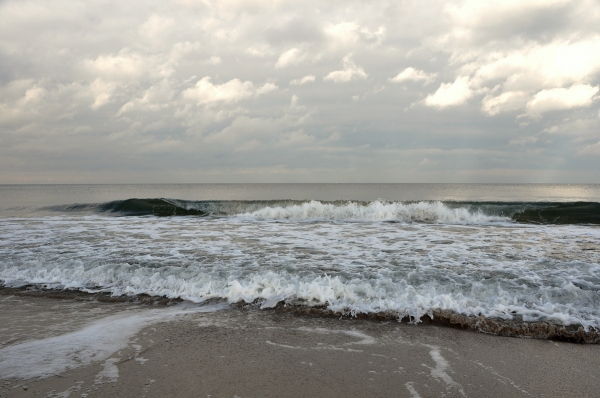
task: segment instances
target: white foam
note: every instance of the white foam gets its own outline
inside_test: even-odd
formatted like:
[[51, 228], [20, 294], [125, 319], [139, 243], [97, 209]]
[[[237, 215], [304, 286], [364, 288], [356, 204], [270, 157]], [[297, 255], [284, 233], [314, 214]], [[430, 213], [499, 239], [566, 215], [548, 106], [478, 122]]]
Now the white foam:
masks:
[[414, 382], [408, 382], [404, 384], [409, 393], [411, 398], [421, 398], [421, 397], [413, 386], [414, 384]]
[[[83, 381], [80, 381], [75, 383], [75, 384], [64, 391], [59, 393], [53, 392], [47, 395], [47, 397], [66, 398], [70, 397], [72, 393], [79, 391], [84, 383]], [[81, 394], [82, 398], [88, 397], [87, 396], [87, 394], [83, 393], [85, 394]]]
[[450, 367], [447, 361], [441, 354], [439, 347], [435, 346], [429, 346], [431, 349], [429, 353], [436, 366], [434, 367], [429, 367], [430, 371], [432, 377], [441, 381], [446, 385], [446, 389], [449, 391], [455, 390], [462, 395], [466, 397], [463, 387], [458, 383], [454, 381], [448, 373], [450, 371]]
[[[510, 224], [473, 224], [465, 225], [381, 223], [281, 222], [240, 219], [72, 217], [54, 217], [0, 222], [0, 272], [0, 277], [10, 283], [32, 282], [83, 288], [93, 292], [102, 289], [118, 294], [145, 294], [177, 297], [196, 302], [218, 297], [233, 302], [260, 300], [265, 309], [281, 302], [328, 306], [331, 310], [352, 313], [388, 312], [417, 319], [435, 309], [447, 309], [458, 313], [512, 319], [517, 315], [526, 320], [600, 327], [600, 250], [583, 250], [600, 242], [600, 229], [588, 226], [541, 226]], [[75, 224], [81, 227], [76, 234], [67, 233]]]
[[[127, 311], [95, 321], [77, 331], [41, 340], [35, 340], [0, 349], [0, 378], [19, 378], [23, 379], [47, 377], [96, 362], [105, 360], [114, 353], [126, 347], [132, 337], [144, 327], [157, 322], [171, 319], [177, 316], [190, 313], [214, 311], [224, 308], [224, 305], [199, 306], [181, 305], [172, 308], [157, 310]], [[104, 363], [104, 369], [98, 376], [97, 382], [114, 381], [119, 376], [114, 360], [110, 359]]]
[[389, 202], [378, 200], [363, 204], [355, 202], [349, 202], [342, 204], [337, 204], [312, 200], [310, 202], [282, 207], [278, 206], [272, 207], [268, 206], [255, 211], [236, 214], [242, 217], [262, 219], [301, 220], [325, 220], [348, 221], [385, 221], [451, 223], [470, 223], [503, 222], [511, 221], [508, 217], [493, 216], [487, 215], [478, 210], [473, 211], [465, 207], [452, 209], [441, 202], [419, 202], [415, 203]]
[[113, 383], [117, 382], [119, 375], [119, 370], [117, 366], [118, 358], [109, 358], [104, 362], [103, 366], [103, 370], [96, 375], [94, 384]]

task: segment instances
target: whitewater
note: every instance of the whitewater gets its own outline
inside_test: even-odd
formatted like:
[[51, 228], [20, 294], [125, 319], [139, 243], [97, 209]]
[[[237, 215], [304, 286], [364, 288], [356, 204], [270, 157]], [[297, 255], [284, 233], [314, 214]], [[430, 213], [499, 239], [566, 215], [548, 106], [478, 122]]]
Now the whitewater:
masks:
[[191, 201], [164, 199], [143, 201], [129, 200], [88, 205], [68, 205], [53, 207], [50, 214], [0, 218], [0, 281], [11, 288], [32, 284], [48, 289], [77, 289], [88, 293], [109, 292], [114, 296], [147, 294], [197, 302], [218, 299], [234, 303], [252, 303], [263, 309], [283, 305], [320, 308], [350, 316], [383, 313], [415, 322], [443, 311], [474, 317], [583, 327], [586, 331], [600, 328], [600, 230], [596, 224], [543, 223], [515, 221], [515, 215], [533, 208], [538, 215], [550, 205], [480, 203], [470, 204], [435, 201], [400, 202], [396, 201]]

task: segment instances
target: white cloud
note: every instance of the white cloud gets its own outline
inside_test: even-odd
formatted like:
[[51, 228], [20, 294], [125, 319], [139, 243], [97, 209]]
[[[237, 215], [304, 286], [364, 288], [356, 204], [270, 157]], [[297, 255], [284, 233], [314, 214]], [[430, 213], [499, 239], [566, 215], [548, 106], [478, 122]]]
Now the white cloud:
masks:
[[359, 25], [353, 22], [344, 22], [327, 27], [325, 31], [332, 39], [341, 45], [345, 46], [350, 45], [355, 43], [359, 40], [359, 36], [358, 32], [359, 28]]
[[558, 132], [559, 131], [559, 127], [556, 125], [549, 127], [543, 129], [542, 131], [543, 133], [554, 134]]
[[596, 28], [600, 22], [600, 13], [591, 1], [551, 0], [534, 0], [530, 1], [508, 0], [500, 3], [474, 0], [457, 2], [447, 2], [443, 10], [449, 22], [446, 28], [424, 42], [427, 49], [436, 52], [444, 52], [450, 55], [449, 69], [456, 69], [456, 75], [470, 76], [470, 88], [476, 94], [487, 93], [482, 102], [482, 111], [489, 115], [525, 108], [537, 92], [574, 85], [594, 84], [600, 72], [600, 36]]
[[155, 14], [152, 14], [140, 27], [140, 33], [152, 39], [157, 39], [164, 35], [169, 28], [174, 25], [174, 20], [171, 18], [165, 18]]
[[267, 83], [257, 89], [256, 92], [256, 96], [261, 95], [269, 92], [274, 91], [278, 89], [278, 86], [272, 83]]
[[260, 57], [258, 58], [264, 57], [271, 54], [272, 50], [266, 47], [258, 48], [257, 48], [253, 46], [252, 47], [248, 47], [244, 52], [249, 55], [255, 57]]
[[109, 102], [117, 86], [112, 82], [108, 82], [101, 80], [103, 79], [98, 78], [90, 85], [90, 89], [92, 93], [94, 98], [94, 102], [90, 107], [95, 110], [101, 107]]
[[226, 148], [235, 152], [246, 152], [261, 148], [264, 150], [270, 148], [292, 146], [302, 146], [307, 145], [314, 141], [316, 137], [306, 134], [302, 129], [298, 130], [298, 118], [285, 115], [280, 118], [272, 118], [250, 117], [244, 115], [236, 117], [228, 126], [218, 131], [203, 138], [203, 142], [208, 145], [213, 145], [217, 147]]
[[24, 106], [30, 106], [40, 102], [45, 98], [48, 92], [45, 88], [35, 85], [31, 87], [27, 88], [24, 95], [18, 102], [19, 105]]
[[355, 22], [343, 22], [337, 24], [326, 26], [325, 31], [326, 35], [330, 38], [333, 43], [334, 48], [341, 48], [350, 47], [361, 41], [370, 42], [380, 44], [385, 37], [386, 27], [380, 26], [376, 31], [372, 31], [366, 27], [362, 27]]
[[288, 50], [281, 54], [276, 63], [274, 68], [283, 68], [298, 64], [304, 59], [304, 54], [297, 48], [293, 48]]
[[163, 81], [145, 90], [139, 97], [138, 97], [131, 100], [124, 104], [118, 112], [117, 117], [127, 113], [138, 112], [142, 113], [151, 112], [159, 112], [163, 109], [167, 108], [171, 105], [170, 100], [172, 96], [172, 90], [170, 86], [167, 82]]
[[138, 78], [147, 72], [149, 65], [148, 60], [139, 54], [130, 53], [127, 49], [123, 49], [116, 55], [99, 55], [95, 60], [87, 59], [84, 62], [85, 67], [93, 74], [97, 76], [101, 76], [105, 79], [110, 80], [116, 80], [130, 82], [132, 78]]
[[596, 156], [600, 155], [600, 141], [593, 144], [587, 145], [581, 148], [578, 152], [578, 154], [587, 155], [591, 155]]
[[432, 167], [438, 164], [437, 163], [436, 161], [433, 161], [427, 158], [424, 158], [419, 162], [419, 166], [430, 167]]
[[496, 80], [505, 80], [504, 87], [509, 90], [528, 88], [535, 89], [559, 87], [569, 84], [585, 82], [600, 72], [600, 35], [595, 36], [578, 41], [556, 40], [546, 44], [528, 44], [514, 48], [509, 48], [499, 52], [491, 52], [487, 51], [477, 56], [477, 60], [466, 64], [466, 68], [475, 70], [473, 80], [480, 84]]
[[330, 72], [323, 80], [329, 80], [337, 83], [340, 82], [346, 82], [357, 79], [365, 79], [368, 75], [363, 68], [358, 66], [351, 60], [351, 56], [349, 54], [343, 58], [344, 69], [336, 71]]
[[[576, 115], [570, 115], [575, 117], [558, 118], [554, 117], [547, 118], [553, 120], [554, 123], [540, 130], [537, 136], [544, 136], [547, 141], [559, 142], [564, 137], [574, 137], [573, 142], [581, 143], [586, 141], [598, 139], [600, 128], [600, 121], [596, 118], [592, 116], [594, 112], [587, 113], [584, 108]], [[536, 125], [542, 118], [532, 118], [531, 123]], [[566, 112], [568, 116], [570, 112]]]
[[594, 96], [599, 90], [599, 86], [594, 87], [588, 84], [573, 85], [569, 88], [556, 88], [539, 91], [526, 106], [527, 114], [534, 117], [546, 112], [571, 109], [574, 108], [587, 107], [591, 106], [594, 100]]
[[427, 73], [421, 70], [415, 69], [411, 67], [408, 67], [401, 72], [397, 74], [394, 78], [390, 78], [389, 81], [395, 83], [399, 83], [407, 81], [421, 81], [427, 84], [432, 82], [437, 77], [436, 73], [427, 74]]
[[425, 105], [432, 107], [443, 108], [462, 104], [471, 97], [473, 93], [469, 86], [469, 78], [463, 76], [458, 78], [452, 83], [442, 83], [436, 92], [427, 96], [424, 101]]
[[292, 85], [302, 85], [310, 82], [314, 82], [315, 80], [315, 76], [313, 75], [307, 75], [299, 79], [297, 79], [291, 80], [289, 84]]
[[504, 112], [522, 109], [530, 97], [528, 93], [521, 91], [508, 91], [497, 96], [487, 95], [482, 101], [482, 110], [486, 115], [492, 116]]
[[298, 107], [298, 103], [299, 97], [296, 95], [292, 95], [290, 103], [290, 108], [296, 108]]
[[[454, 62], [460, 64], [461, 73], [466, 76], [470, 75], [470, 88], [476, 93], [488, 92], [482, 101], [482, 111], [488, 115], [495, 115], [505, 112], [525, 109], [527, 114], [537, 117], [548, 110], [568, 109], [590, 105], [588, 91], [582, 88], [600, 74], [600, 35], [594, 35], [577, 41], [560, 39], [543, 44], [533, 42], [514, 47], [508, 46], [498, 51], [494, 51], [484, 48], [467, 51], [457, 49], [453, 56]], [[566, 93], [563, 88], [566, 85], [581, 86], [576, 92], [567, 93], [568, 98], [560, 99], [555, 97]], [[494, 95], [489, 92], [496, 92], [500, 89], [501, 94]], [[582, 101], [582, 105], [577, 105]]]
[[297, 147], [302, 147], [307, 146], [315, 142], [317, 140], [314, 136], [306, 134], [303, 130], [298, 130], [283, 135], [283, 136], [275, 146], [282, 147], [286, 147], [290, 146]]
[[248, 81], [243, 82], [238, 79], [233, 79], [220, 85], [215, 85], [211, 82], [211, 78], [207, 76], [198, 81], [194, 87], [184, 90], [182, 94], [184, 98], [195, 101], [200, 105], [204, 105], [217, 102], [232, 103], [254, 95], [254, 86], [252, 82]]
[[[137, 0], [113, 3], [83, 2], [77, 7], [67, 7], [59, 0], [57, 4], [38, 1], [1, 3], [0, 52], [3, 56], [0, 89], [0, 171], [0, 182], [51, 173], [76, 176], [87, 169], [91, 183], [94, 171], [120, 168], [118, 173], [105, 173], [107, 183], [113, 176], [137, 182], [137, 169], [143, 181], [182, 179], [200, 181], [209, 169], [215, 180], [231, 181], [231, 174], [221, 170], [268, 170], [280, 164], [287, 170], [304, 167], [306, 181], [339, 177], [349, 181], [398, 180], [393, 170], [407, 170], [402, 178], [418, 180], [414, 170], [430, 173], [431, 181], [470, 181], [471, 169], [480, 165], [462, 157], [466, 146], [481, 155], [490, 153], [499, 176], [507, 167], [516, 169], [520, 180], [543, 174], [540, 164], [563, 169], [546, 173], [556, 179], [577, 168], [585, 168], [597, 183], [597, 159], [577, 155], [596, 151], [600, 124], [600, 75], [600, 10], [596, 0], [511, 0], [495, 2], [477, 0], [353, 2], [234, 0], [183, 0], [156, 3], [152, 9], [140, 7]], [[160, 176], [151, 173], [158, 159], [169, 165]], [[439, 112], [435, 109], [461, 105], [460, 112]], [[427, 151], [429, 145], [448, 153], [442, 157]], [[438, 161], [438, 165], [417, 166], [423, 158]], [[340, 138], [324, 146], [323, 138], [335, 134]], [[308, 150], [297, 158], [295, 141]], [[361, 172], [349, 171], [349, 165], [361, 164]], [[328, 156], [310, 156], [326, 147]], [[55, 161], [59, 147], [63, 164]], [[330, 174], [309, 173], [318, 168]], [[481, 182], [486, 169], [478, 168]], [[454, 171], [439, 165], [453, 164]]]
[[40, 108], [43, 106], [50, 94], [46, 88], [42, 87], [39, 83], [29, 79], [21, 79], [10, 82], [4, 86], [0, 86], [0, 129], [5, 126], [14, 123], [21, 123], [34, 122], [39, 113]]
[[207, 64], [216, 65], [220, 64], [222, 61], [221, 57], [219, 56], [211, 56], [206, 62]]
[[532, 144], [538, 141], [538, 137], [534, 136], [525, 136], [527, 137], [523, 137], [515, 139], [510, 140], [509, 143], [511, 145], [523, 145]]

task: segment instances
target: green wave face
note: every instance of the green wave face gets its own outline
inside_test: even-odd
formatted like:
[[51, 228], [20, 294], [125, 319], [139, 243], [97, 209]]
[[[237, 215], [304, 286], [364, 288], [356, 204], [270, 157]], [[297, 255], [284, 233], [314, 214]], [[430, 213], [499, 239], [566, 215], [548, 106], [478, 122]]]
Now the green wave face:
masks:
[[533, 209], [527, 209], [512, 216], [513, 220], [523, 223], [558, 224], [600, 224], [600, 203], [590, 202], [577, 202], [573, 203], [562, 203], [543, 208]]
[[100, 212], [105, 212], [118, 213], [121, 215], [136, 215], [171, 216], [205, 216], [209, 213], [193, 208], [187, 208], [176, 203], [172, 203], [163, 199], [128, 199], [121, 201], [115, 201], [103, 204], [98, 207]]

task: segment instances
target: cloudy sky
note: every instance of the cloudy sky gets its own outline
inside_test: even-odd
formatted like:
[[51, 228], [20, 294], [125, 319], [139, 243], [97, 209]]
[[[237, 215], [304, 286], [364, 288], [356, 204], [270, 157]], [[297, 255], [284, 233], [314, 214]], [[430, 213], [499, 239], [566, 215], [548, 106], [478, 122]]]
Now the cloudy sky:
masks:
[[232, 182], [600, 182], [600, 5], [597, 0], [337, 1], [237, 0], [88, 1], [0, 0], [0, 183]]

